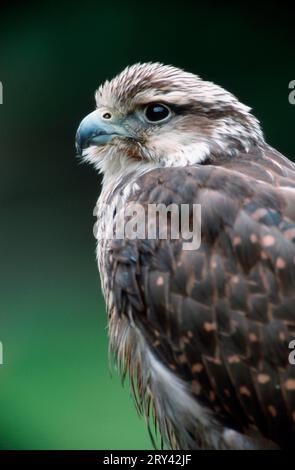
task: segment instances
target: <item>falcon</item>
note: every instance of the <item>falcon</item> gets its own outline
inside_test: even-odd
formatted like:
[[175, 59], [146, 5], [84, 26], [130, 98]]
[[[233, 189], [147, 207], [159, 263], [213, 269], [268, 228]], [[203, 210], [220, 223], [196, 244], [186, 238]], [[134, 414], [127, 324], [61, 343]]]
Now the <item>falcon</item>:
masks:
[[[176, 449], [236, 449], [291, 448], [295, 445], [295, 367], [290, 360], [290, 345], [295, 337], [295, 165], [266, 143], [259, 123], [247, 107], [228, 91], [191, 73], [158, 63], [143, 63], [128, 67], [111, 81], [106, 81], [96, 92], [96, 109], [83, 119], [78, 129], [76, 139], [77, 152], [102, 174], [102, 188], [96, 208], [97, 223], [100, 233], [112, 235], [114, 223], [124, 208], [138, 203], [146, 213], [151, 204], [175, 205], [201, 206], [201, 240], [198, 249], [184, 250], [184, 236], [161, 238], [99, 236], [97, 246], [97, 258], [107, 310], [110, 346], [115, 355], [122, 377], [128, 376], [137, 409], [144, 417], [153, 437], [155, 425], [160, 434], [162, 447]], [[167, 227], [171, 226], [171, 218], [167, 217]], [[156, 223], [157, 214], [148, 224]]]

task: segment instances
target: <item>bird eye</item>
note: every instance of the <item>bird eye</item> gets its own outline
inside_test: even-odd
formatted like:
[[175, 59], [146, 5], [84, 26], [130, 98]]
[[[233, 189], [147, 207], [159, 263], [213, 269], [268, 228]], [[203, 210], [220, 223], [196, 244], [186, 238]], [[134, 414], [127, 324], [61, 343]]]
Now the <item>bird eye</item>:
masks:
[[145, 109], [145, 115], [148, 121], [153, 122], [158, 122], [162, 121], [166, 119], [170, 116], [171, 112], [169, 108], [165, 105], [158, 103], [154, 103], [147, 105]]
[[105, 119], [111, 119], [111, 113], [107, 112], [106, 112], [101, 116]]

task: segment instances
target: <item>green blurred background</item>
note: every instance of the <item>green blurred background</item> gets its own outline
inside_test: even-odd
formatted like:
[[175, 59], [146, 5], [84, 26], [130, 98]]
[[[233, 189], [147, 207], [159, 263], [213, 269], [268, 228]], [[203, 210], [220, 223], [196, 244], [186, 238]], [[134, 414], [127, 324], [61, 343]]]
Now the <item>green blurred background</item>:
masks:
[[75, 156], [74, 143], [76, 129], [80, 121], [94, 106], [94, 91], [98, 84], [114, 75], [127, 65], [139, 61], [161, 61], [183, 67], [224, 86], [253, 108], [256, 115], [261, 121], [268, 141], [288, 156], [295, 155], [295, 144], [293, 138], [295, 107], [288, 104], [288, 83], [295, 78], [293, 17], [285, 7], [275, 8], [273, 4], [226, 6], [221, 3], [183, 2], [92, 2], [85, 0], [77, 4], [61, 1], [40, 4], [30, 1], [22, 5], [13, 2], [2, 4], [0, 24], [0, 80], [3, 84], [4, 103], [0, 106], [1, 222], [0, 340], [4, 350], [4, 364], [0, 366], [0, 449], [150, 449], [151, 445], [143, 420], [138, 417], [132, 403], [128, 387], [123, 390], [115, 372], [111, 378], [108, 367], [106, 319], [95, 258], [95, 243], [92, 233], [93, 219], [92, 212], [100, 189], [99, 178], [91, 168], [80, 164]]

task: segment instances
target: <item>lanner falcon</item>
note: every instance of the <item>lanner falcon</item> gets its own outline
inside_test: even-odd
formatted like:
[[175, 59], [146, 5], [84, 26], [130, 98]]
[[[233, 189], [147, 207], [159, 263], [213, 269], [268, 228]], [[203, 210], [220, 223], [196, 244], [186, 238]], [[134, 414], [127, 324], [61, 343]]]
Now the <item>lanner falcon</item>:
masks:
[[[77, 151], [103, 175], [102, 188], [97, 207], [99, 233], [107, 233], [122, 209], [136, 202], [147, 211], [150, 204], [201, 205], [201, 241], [198, 249], [184, 250], [184, 237], [143, 238], [100, 236], [97, 247], [97, 257], [107, 309], [110, 344], [118, 361], [123, 378], [129, 374], [131, 387], [138, 410], [144, 415], [150, 428], [156, 423], [164, 447], [176, 449], [235, 449], [290, 448], [295, 445], [295, 366], [290, 359], [290, 345], [295, 337], [295, 165], [265, 142], [259, 123], [247, 107], [223, 88], [177, 68], [157, 63], [131, 65], [111, 81], [106, 81], [96, 92], [96, 109], [82, 121], [77, 133]], [[167, 227], [172, 221], [167, 216]]]

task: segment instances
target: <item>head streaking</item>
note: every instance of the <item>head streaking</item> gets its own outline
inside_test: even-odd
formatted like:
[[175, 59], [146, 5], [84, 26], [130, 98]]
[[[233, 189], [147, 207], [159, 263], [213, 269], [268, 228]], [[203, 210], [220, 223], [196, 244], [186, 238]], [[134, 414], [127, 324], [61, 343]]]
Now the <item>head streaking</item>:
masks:
[[114, 176], [140, 165], [157, 166], [182, 166], [203, 162], [211, 155], [227, 154], [232, 155], [242, 151], [247, 152], [252, 146], [264, 142], [258, 121], [249, 113], [250, 109], [241, 103], [230, 93], [210, 82], [204, 81], [197, 76], [172, 66], [166, 66], [159, 63], [144, 63], [128, 67], [111, 81], [107, 81], [99, 87], [95, 95], [97, 109], [83, 120], [77, 134], [78, 151], [100, 171]]

